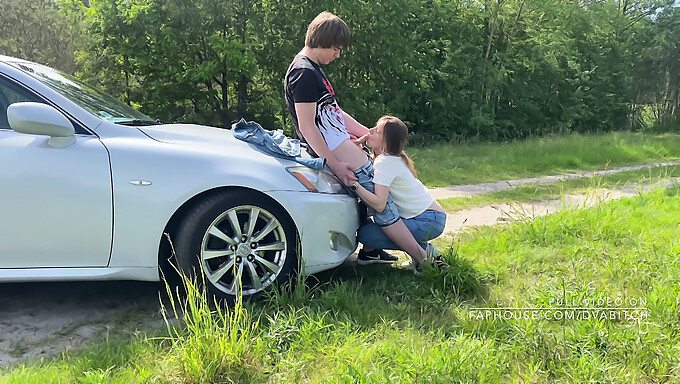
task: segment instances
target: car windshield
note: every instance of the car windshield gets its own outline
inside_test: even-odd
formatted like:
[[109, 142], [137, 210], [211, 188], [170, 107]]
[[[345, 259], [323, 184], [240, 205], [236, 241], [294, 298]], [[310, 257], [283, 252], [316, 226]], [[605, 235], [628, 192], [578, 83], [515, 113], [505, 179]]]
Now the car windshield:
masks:
[[69, 75], [57, 70], [38, 64], [23, 62], [13, 62], [12, 65], [30, 74], [49, 86], [86, 110], [95, 115], [105, 120], [116, 123], [137, 122], [141, 121], [146, 122], [152, 122], [151, 118], [109, 95], [86, 84]]

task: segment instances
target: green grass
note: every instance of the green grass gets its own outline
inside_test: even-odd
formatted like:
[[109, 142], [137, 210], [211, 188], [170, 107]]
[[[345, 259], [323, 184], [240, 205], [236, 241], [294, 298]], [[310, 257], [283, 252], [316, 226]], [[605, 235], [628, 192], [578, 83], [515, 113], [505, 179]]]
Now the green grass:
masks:
[[680, 157], [680, 134], [664, 134], [660, 135], [622, 132], [592, 135], [573, 135], [530, 139], [522, 142], [468, 144], [456, 146], [446, 145], [423, 148], [410, 148], [406, 150], [415, 162], [420, 180], [429, 187], [477, 183], [549, 175], [570, 172], [610, 168], [676, 159]]
[[618, 173], [591, 177], [571, 179], [553, 183], [533, 184], [528, 184], [518, 187], [491, 193], [465, 197], [458, 197], [439, 200], [440, 204], [449, 212], [453, 212], [494, 203], [519, 203], [558, 199], [565, 194], [583, 194], [593, 189], [602, 188], [611, 189], [624, 187], [628, 185], [649, 182], [657, 183], [673, 178], [680, 177], [680, 166], [672, 165]]
[[[453, 268], [443, 272], [427, 270], [425, 276], [414, 276], [410, 271], [390, 266], [355, 267], [348, 265], [317, 275], [292, 293], [284, 292], [264, 302], [245, 305], [226, 312], [212, 310], [197, 290], [195, 303], [181, 308], [188, 315], [184, 325], [172, 323], [163, 337], [138, 336], [128, 340], [102, 341], [83, 351], [72, 351], [51, 361], [23, 363], [0, 371], [0, 383], [214, 383], [218, 382], [291, 383], [497, 383], [506, 382], [529, 383], [671, 383], [680, 381], [680, 220], [680, 187], [674, 187], [577, 211], [567, 211], [506, 226], [480, 228], [462, 235], [459, 240], [439, 239], [439, 244]], [[554, 307], [557, 299], [583, 302], [600, 298], [644, 301], [649, 317], [640, 321], [616, 319], [549, 319], [477, 318], [475, 308]]]
[[677, 210], [680, 206], [677, 187], [574, 212], [567, 211], [507, 227], [482, 230], [465, 236], [460, 252], [474, 258], [479, 269], [495, 275], [501, 283], [494, 286], [484, 306], [543, 306], [552, 299], [563, 298], [582, 301], [604, 297], [646, 300], [650, 318], [640, 323], [627, 321], [606, 321], [498, 322], [497, 327], [516, 326], [510, 334], [523, 340], [513, 354], [518, 362], [511, 376], [518, 377], [538, 366], [536, 373], [531, 375], [533, 381], [584, 382], [633, 382], [638, 383], [677, 382], [680, 378], [680, 308], [678, 304], [680, 275], [680, 247]]

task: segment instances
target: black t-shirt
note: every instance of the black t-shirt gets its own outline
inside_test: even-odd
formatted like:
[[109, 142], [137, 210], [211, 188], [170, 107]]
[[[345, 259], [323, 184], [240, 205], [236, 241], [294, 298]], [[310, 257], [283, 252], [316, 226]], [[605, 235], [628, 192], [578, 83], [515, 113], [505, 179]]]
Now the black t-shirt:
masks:
[[[285, 94], [287, 107], [292, 118], [298, 137], [303, 142], [307, 143], [299, 128], [298, 118], [295, 109], [295, 103], [316, 103], [316, 109], [315, 122], [331, 151], [342, 142], [349, 138], [341, 111], [335, 98], [335, 93], [331, 84], [320, 66], [304, 55], [297, 55], [287, 70], [284, 82]], [[316, 156], [312, 149], [308, 148], [309, 153]]]

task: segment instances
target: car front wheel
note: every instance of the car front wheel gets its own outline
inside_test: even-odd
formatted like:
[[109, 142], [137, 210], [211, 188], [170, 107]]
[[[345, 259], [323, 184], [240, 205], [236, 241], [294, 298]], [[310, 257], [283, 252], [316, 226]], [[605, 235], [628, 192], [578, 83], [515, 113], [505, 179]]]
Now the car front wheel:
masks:
[[209, 293], [220, 299], [234, 300], [241, 293], [244, 299], [257, 297], [274, 285], [280, 285], [290, 280], [298, 265], [297, 256], [297, 238], [294, 224], [285, 211], [277, 204], [268, 198], [251, 191], [230, 191], [217, 193], [202, 200], [188, 214], [180, 227], [175, 244], [175, 249], [179, 266], [183, 273], [190, 276], [199, 276], [199, 282], [204, 279]]

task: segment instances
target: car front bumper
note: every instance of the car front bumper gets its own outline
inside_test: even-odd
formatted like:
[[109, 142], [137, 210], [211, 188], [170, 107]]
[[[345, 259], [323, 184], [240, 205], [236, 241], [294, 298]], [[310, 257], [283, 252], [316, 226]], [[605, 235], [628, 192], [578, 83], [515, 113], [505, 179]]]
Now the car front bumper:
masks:
[[305, 274], [312, 274], [338, 266], [343, 262], [353, 253], [357, 246], [356, 239], [356, 231], [359, 225], [359, 218], [356, 199], [349, 195], [339, 194], [325, 194], [309, 192], [281, 191], [268, 193], [273, 198], [277, 200], [288, 212], [294, 221], [300, 235]]

